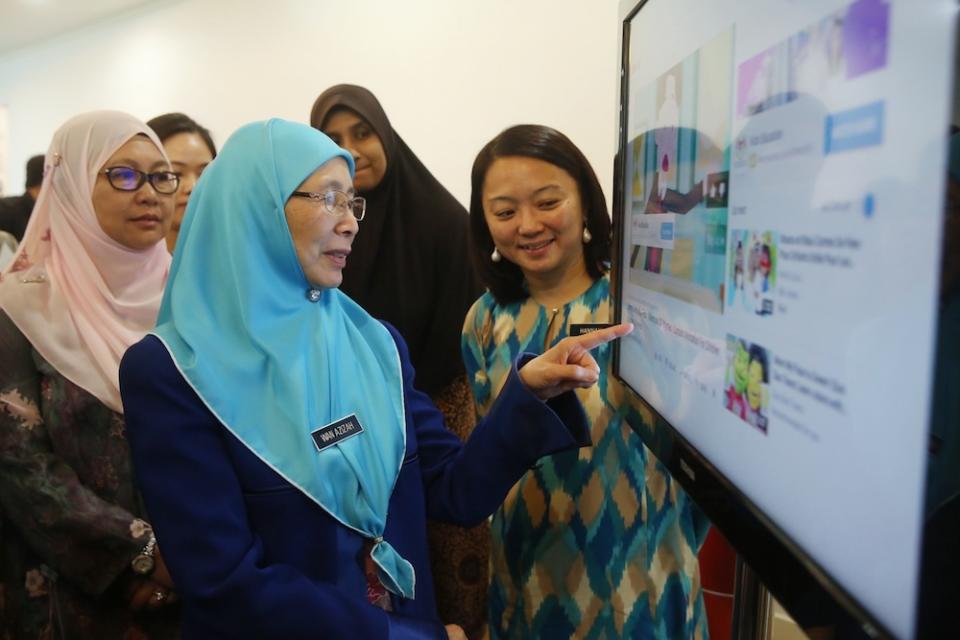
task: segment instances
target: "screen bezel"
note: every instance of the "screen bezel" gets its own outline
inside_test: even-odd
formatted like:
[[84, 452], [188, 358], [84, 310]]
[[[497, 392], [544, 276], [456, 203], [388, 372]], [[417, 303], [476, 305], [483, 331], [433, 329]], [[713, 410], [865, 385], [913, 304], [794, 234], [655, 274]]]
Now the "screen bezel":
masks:
[[[803, 628], [832, 625], [835, 629], [858, 629], [868, 638], [894, 638], [894, 634], [841, 585], [700, 452], [620, 375], [620, 343], [615, 341], [612, 350], [613, 374], [623, 385], [632, 399], [650, 412], [656, 423], [651, 430], [630, 424], [648, 447], [730, 542], [741, 558], [760, 578], [764, 585]], [[650, 0], [636, 0], [624, 16], [621, 8], [617, 146], [614, 163], [613, 240], [611, 286], [614, 323], [622, 322], [622, 273], [624, 226], [625, 153], [627, 142], [631, 23]], [[811, 607], [827, 620], [810, 616]]]

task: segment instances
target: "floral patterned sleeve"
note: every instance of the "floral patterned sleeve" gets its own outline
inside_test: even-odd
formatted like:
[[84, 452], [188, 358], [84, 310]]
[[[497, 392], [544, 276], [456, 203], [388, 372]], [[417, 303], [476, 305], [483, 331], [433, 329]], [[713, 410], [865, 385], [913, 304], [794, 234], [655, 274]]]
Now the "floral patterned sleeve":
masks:
[[[126, 467], [118, 471], [98, 454], [104, 447], [98, 433], [119, 429], [119, 440], [123, 439], [122, 417], [93, 401], [70, 418], [90, 418], [87, 424], [56, 420], [62, 430], [55, 434], [43, 416], [55, 417], [76, 398], [66, 399], [59, 405], [55, 399], [43, 399], [41, 392], [45, 379], [38, 370], [31, 345], [7, 315], [0, 310], [0, 433], [0, 501], [6, 528], [14, 530], [27, 548], [19, 551], [36, 557], [18, 559], [23, 564], [42, 563], [83, 591], [92, 595], [100, 594], [130, 566], [130, 561], [143, 547], [149, 534], [149, 526], [131, 513], [137, 501]], [[129, 468], [129, 453], [123, 440], [121, 456], [128, 459], [122, 463]], [[108, 482], [96, 482], [97, 474], [111, 476]], [[93, 450], [99, 450], [97, 455], [87, 455]]]

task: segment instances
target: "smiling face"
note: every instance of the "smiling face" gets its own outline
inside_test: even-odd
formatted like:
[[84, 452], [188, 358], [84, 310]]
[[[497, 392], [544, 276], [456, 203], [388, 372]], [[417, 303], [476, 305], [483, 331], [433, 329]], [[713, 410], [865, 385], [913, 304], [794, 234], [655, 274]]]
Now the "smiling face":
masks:
[[496, 159], [490, 166], [483, 183], [482, 198], [485, 219], [494, 243], [502, 257], [519, 266], [527, 280], [555, 280], [565, 274], [586, 272], [582, 239], [584, 216], [579, 190], [575, 181], [567, 172], [553, 164], [529, 157], [508, 156]]
[[[337, 216], [327, 211], [324, 204], [308, 198], [290, 197], [284, 208], [285, 216], [295, 248], [298, 260], [309, 283], [318, 288], [336, 288], [342, 283], [342, 272], [358, 229], [358, 222], [352, 214]], [[347, 163], [343, 158], [337, 157], [322, 165], [297, 187], [297, 191], [321, 193], [332, 190], [342, 191], [350, 195], [354, 194]]]
[[169, 170], [169, 165], [156, 145], [146, 136], [138, 134], [125, 143], [105, 162], [97, 176], [92, 193], [92, 203], [100, 226], [109, 237], [125, 247], [138, 251], [148, 249], [164, 238], [169, 229], [173, 215], [174, 195], [158, 194], [148, 180], [135, 191], [130, 192], [118, 190], [111, 186], [107, 176], [102, 173], [103, 169], [115, 167], [127, 167], [148, 173]]
[[164, 148], [171, 162], [173, 170], [181, 176], [178, 190], [175, 196], [175, 208], [171, 226], [166, 238], [168, 249], [171, 253], [174, 248], [189, 198], [202, 172], [212, 162], [213, 157], [209, 148], [199, 134], [190, 132], [183, 132], [171, 136], [163, 141]]
[[387, 170], [387, 158], [381, 139], [367, 122], [352, 110], [341, 108], [330, 113], [322, 127], [322, 131], [338, 145], [345, 149], [354, 157], [355, 165], [354, 185], [358, 193], [365, 193], [379, 185]]

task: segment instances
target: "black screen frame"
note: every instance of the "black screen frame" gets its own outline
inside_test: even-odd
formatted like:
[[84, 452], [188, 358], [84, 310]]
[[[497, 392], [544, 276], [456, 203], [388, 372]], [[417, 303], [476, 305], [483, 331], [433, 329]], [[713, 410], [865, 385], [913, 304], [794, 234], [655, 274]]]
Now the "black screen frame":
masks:
[[[766, 587], [802, 628], [831, 628], [837, 637], [895, 638], [894, 634], [775, 523], [731, 481], [723, 474], [620, 375], [620, 344], [617, 340], [612, 347], [613, 373], [632, 397], [654, 416], [654, 427], [630, 424], [633, 429], [734, 547], [739, 556], [758, 576]], [[611, 285], [614, 323], [622, 322], [623, 282], [623, 245], [626, 217], [624, 212], [625, 158], [628, 113], [631, 23], [650, 0], [638, 0], [622, 19], [619, 77], [617, 151], [614, 161], [613, 238]]]

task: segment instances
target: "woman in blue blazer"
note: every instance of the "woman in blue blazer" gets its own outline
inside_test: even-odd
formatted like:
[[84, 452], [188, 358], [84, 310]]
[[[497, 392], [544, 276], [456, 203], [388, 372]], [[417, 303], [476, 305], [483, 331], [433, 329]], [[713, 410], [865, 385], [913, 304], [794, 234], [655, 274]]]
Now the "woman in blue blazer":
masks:
[[125, 353], [120, 378], [128, 434], [146, 506], [183, 605], [184, 638], [463, 638], [462, 630], [438, 622], [427, 556], [425, 517], [472, 525], [491, 514], [517, 479], [543, 455], [590, 444], [586, 420], [571, 389], [594, 384], [599, 370], [588, 349], [629, 332], [628, 325], [566, 340], [542, 356], [523, 355], [517, 361], [494, 408], [465, 445], [444, 428], [441, 414], [416, 387], [407, 350], [398, 332], [372, 318], [337, 288], [366, 204], [354, 195], [352, 158], [321, 133], [304, 125], [275, 120], [247, 125], [234, 134], [200, 180], [190, 200], [156, 329]]

